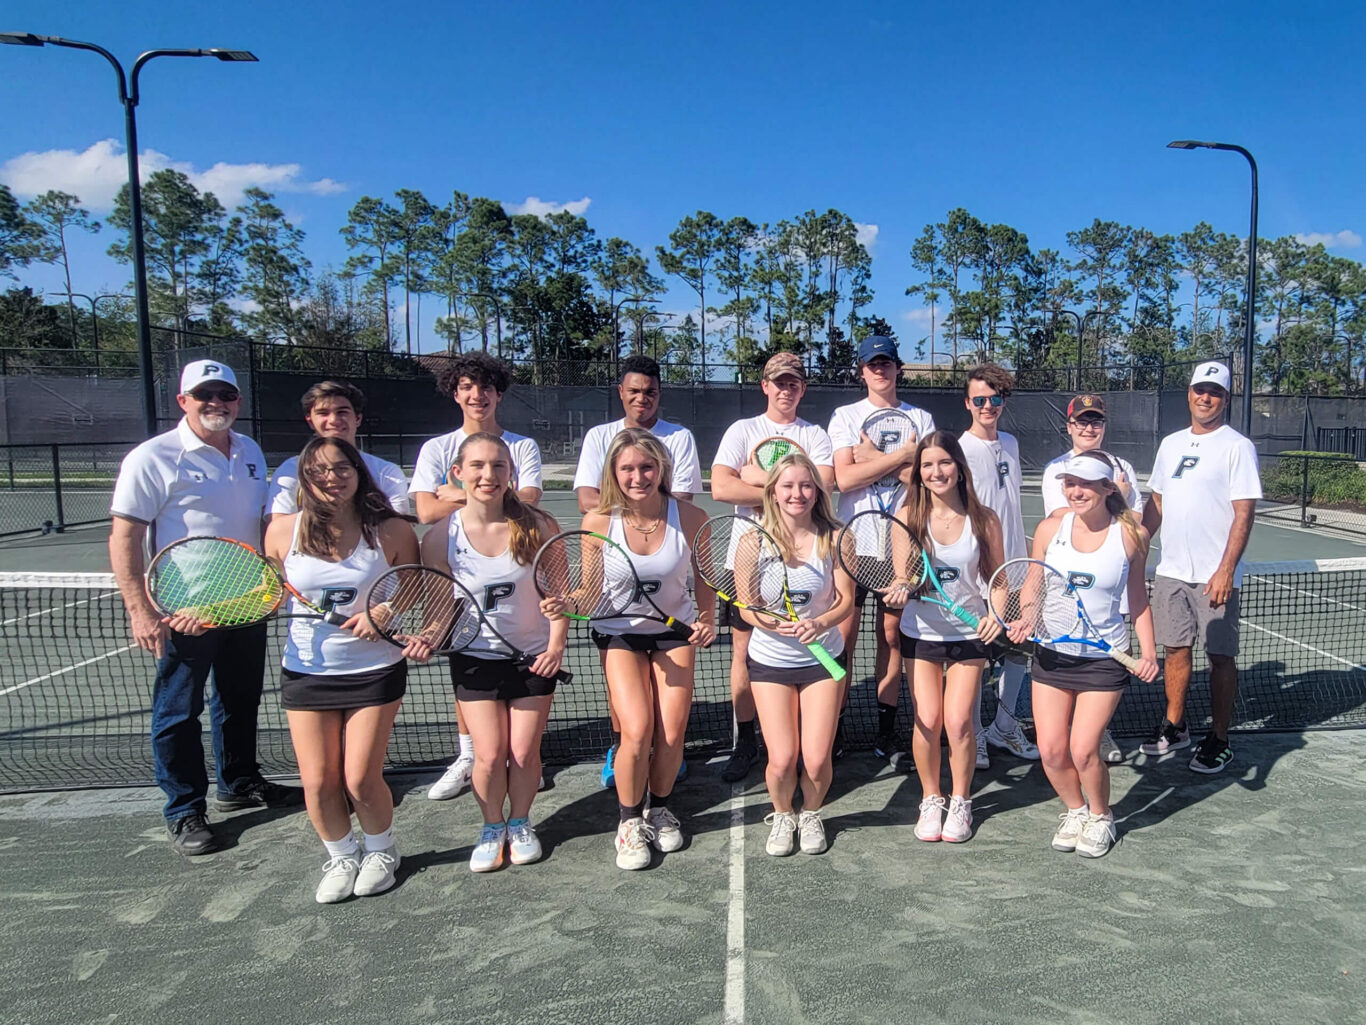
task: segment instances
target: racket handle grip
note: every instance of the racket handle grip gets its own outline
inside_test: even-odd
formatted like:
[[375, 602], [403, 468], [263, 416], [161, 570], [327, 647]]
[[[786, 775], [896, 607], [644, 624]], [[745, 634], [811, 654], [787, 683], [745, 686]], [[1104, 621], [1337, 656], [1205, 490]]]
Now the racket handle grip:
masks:
[[1118, 662], [1129, 671], [1137, 675], [1141, 664], [1139, 659], [1134, 658], [1131, 654], [1111, 647], [1108, 652], [1111, 658]]
[[345, 616], [335, 611], [328, 611], [323, 614], [322, 618], [324, 622], [334, 626], [340, 627], [347, 622], [350, 617]]
[[691, 639], [694, 627], [692, 624], [686, 624], [670, 618], [668, 622], [668, 628], [667, 632], [672, 636], [685, 641], [689, 641]]
[[948, 611], [966, 625], [976, 631], [980, 625], [980, 619], [972, 613], [963, 608], [955, 603], [949, 607]]
[[847, 672], [837, 659], [819, 644], [812, 643], [807, 645], [808, 648], [821, 664], [830, 673], [832, 680], [841, 681], [846, 677]]

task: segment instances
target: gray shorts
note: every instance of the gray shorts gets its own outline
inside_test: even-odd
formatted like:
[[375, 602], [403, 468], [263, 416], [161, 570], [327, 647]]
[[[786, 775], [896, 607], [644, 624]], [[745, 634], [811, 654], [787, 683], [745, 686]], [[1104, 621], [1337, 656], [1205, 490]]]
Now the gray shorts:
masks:
[[1239, 589], [1232, 589], [1228, 602], [1215, 608], [1203, 591], [1205, 584], [1193, 584], [1159, 575], [1153, 578], [1150, 602], [1153, 612], [1156, 642], [1164, 647], [1192, 647], [1198, 639], [1208, 654], [1235, 657], [1239, 650]]

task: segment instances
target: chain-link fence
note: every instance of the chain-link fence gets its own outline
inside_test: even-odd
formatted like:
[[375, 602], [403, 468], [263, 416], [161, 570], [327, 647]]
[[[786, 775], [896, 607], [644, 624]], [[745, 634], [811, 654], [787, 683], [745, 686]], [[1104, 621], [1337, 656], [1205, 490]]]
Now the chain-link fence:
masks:
[[1288, 451], [1259, 457], [1264, 498], [1258, 509], [1258, 517], [1272, 522], [1291, 523], [1306, 527], [1323, 527], [1366, 535], [1366, 470], [1352, 454], [1296, 451]]
[[120, 443], [77, 443], [38, 445], [0, 445], [0, 536], [31, 532], [61, 532], [68, 527], [108, 520], [114, 481], [122, 459], [136, 442]]

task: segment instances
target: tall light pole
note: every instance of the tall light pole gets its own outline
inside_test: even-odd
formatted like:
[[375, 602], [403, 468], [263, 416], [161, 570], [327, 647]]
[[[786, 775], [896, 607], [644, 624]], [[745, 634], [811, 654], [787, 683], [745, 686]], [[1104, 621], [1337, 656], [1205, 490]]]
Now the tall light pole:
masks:
[[1243, 401], [1241, 421], [1244, 436], [1251, 437], [1252, 393], [1254, 376], [1255, 312], [1257, 261], [1258, 179], [1257, 165], [1251, 153], [1242, 146], [1218, 142], [1187, 140], [1177, 140], [1168, 143], [1168, 148], [1184, 150], [1203, 148], [1240, 153], [1248, 162], [1251, 172], [1251, 209], [1248, 242], [1248, 265], [1246, 289], [1243, 359]]
[[146, 433], [149, 438], [157, 433], [157, 410], [154, 384], [139, 170], [135, 110], [139, 100], [138, 79], [141, 69], [148, 61], [161, 56], [192, 57], [211, 57], [228, 62], [254, 62], [258, 60], [250, 51], [215, 48], [207, 49], [158, 49], [145, 52], [137, 57], [127, 77], [120, 62], [108, 51], [95, 44], [53, 36], [43, 36], [30, 33], [0, 33], [0, 43], [36, 47], [51, 45], [92, 51], [104, 57], [115, 70], [118, 81], [119, 102], [124, 106], [127, 157], [132, 254], [143, 406]]

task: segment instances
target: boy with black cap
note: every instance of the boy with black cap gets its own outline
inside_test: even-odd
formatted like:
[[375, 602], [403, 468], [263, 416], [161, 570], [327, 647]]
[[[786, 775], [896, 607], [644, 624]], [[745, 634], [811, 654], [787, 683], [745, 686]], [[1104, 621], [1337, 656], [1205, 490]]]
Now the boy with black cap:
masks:
[[[837, 515], [846, 524], [856, 513], [881, 507], [872, 488], [880, 479], [904, 472], [912, 463], [918, 440], [936, 430], [931, 414], [899, 399], [896, 392], [902, 366], [894, 338], [872, 334], [859, 345], [858, 364], [867, 395], [857, 402], [839, 407], [832, 414], [828, 430], [833, 449], [834, 473], [840, 494]], [[878, 724], [874, 750], [879, 757], [891, 759], [899, 754], [895, 726], [902, 671], [899, 641], [901, 610], [880, 607], [876, 651]], [[869, 417], [884, 409], [901, 409], [914, 427], [907, 437], [869, 439], [862, 426]], [[853, 652], [866, 593], [861, 587], [855, 594], [856, 612], [840, 624], [846, 652]], [[904, 500], [904, 488], [896, 491], [886, 511], [894, 514]]]
[[1237, 683], [1236, 657], [1239, 643], [1239, 590], [1243, 572], [1242, 559], [1262, 491], [1255, 445], [1223, 421], [1232, 389], [1229, 369], [1218, 361], [1197, 365], [1187, 393], [1192, 425], [1163, 439], [1148, 482], [1152, 497], [1144, 511], [1144, 527], [1152, 534], [1166, 527], [1152, 592], [1156, 641], [1165, 648], [1164, 677], [1168, 709], [1152, 735], [1139, 749], [1146, 755], [1158, 755], [1189, 746], [1191, 738], [1184, 719], [1195, 639], [1202, 641], [1210, 662], [1211, 729], [1188, 764], [1194, 772], [1219, 773], [1234, 756], [1227, 740]]

